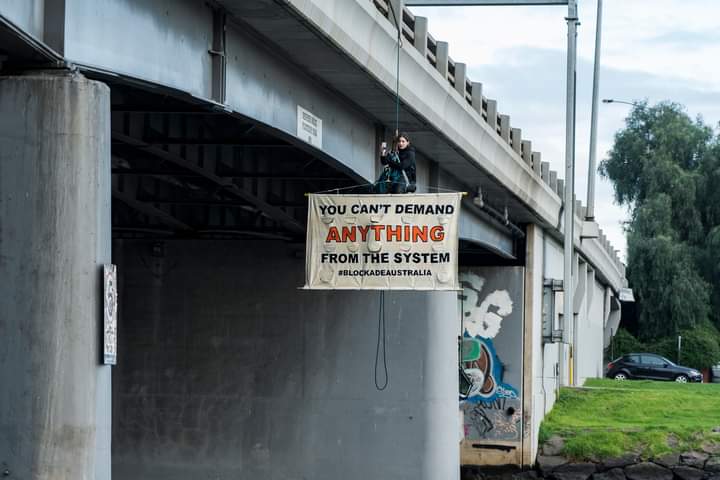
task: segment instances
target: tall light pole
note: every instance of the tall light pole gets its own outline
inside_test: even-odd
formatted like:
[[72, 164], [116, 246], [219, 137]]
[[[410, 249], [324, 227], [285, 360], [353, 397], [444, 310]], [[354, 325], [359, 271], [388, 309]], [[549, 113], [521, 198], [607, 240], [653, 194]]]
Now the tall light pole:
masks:
[[[573, 241], [574, 233], [574, 177], [575, 143], [575, 116], [576, 94], [576, 58], [578, 14], [576, 0], [568, 0], [568, 15], [566, 19], [568, 27], [567, 66], [566, 121], [565, 182], [564, 215], [564, 258], [563, 281], [563, 316], [564, 320], [563, 337], [564, 342], [571, 344], [573, 336], [574, 318], [573, 300], [572, 263], [574, 251]], [[561, 362], [563, 373], [568, 372], [568, 366]], [[572, 378], [568, 378], [568, 383], [572, 384]]]
[[594, 220], [595, 186], [596, 164], [597, 121], [598, 111], [598, 96], [600, 77], [601, 30], [602, 30], [602, 0], [597, 0], [596, 32], [592, 101], [589, 162], [588, 169], [588, 177], [586, 219], [591, 221]]

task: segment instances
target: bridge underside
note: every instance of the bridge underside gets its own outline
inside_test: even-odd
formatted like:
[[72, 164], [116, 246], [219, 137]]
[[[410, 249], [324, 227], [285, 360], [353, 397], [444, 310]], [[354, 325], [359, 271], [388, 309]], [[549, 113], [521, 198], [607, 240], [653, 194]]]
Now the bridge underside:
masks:
[[[95, 82], [69, 69], [60, 55], [4, 23], [0, 39], [7, 39], [3, 72], [24, 75], [0, 77], [0, 192], [1, 256], [15, 282], [0, 290], [1, 317], [13, 348], [0, 361], [1, 384], [22, 386], [0, 394], [1, 427], [0, 460], [24, 478], [38, 478], [42, 471], [57, 479], [102, 478], [130, 479], [263, 478], [345, 478], [450, 479], [458, 477], [461, 432], [470, 450], [499, 445], [504, 454], [493, 461], [523, 463], [521, 442], [528, 436], [526, 393], [525, 288], [538, 297], [540, 289], [525, 277], [527, 244], [521, 229], [511, 230], [502, 215], [491, 215], [467, 198], [464, 202], [460, 265], [477, 298], [470, 309], [484, 307], [498, 330], [485, 348], [493, 353], [497, 370], [484, 369], [508, 402], [465, 405], [463, 431], [458, 426], [458, 336], [471, 313], [454, 293], [301, 292], [307, 193], [366, 184], [376, 173], [375, 144], [392, 124], [392, 93], [362, 73], [359, 78], [331, 45], [321, 44], [313, 54], [326, 61], [313, 64], [301, 41], [313, 32], [279, 4], [262, 2], [267, 9], [244, 13], [248, 23], [230, 25], [242, 59], [228, 60], [230, 108], [197, 94], [83, 64], [79, 69]], [[533, 221], [535, 215], [404, 105], [402, 126], [413, 131], [419, 148], [419, 173], [426, 186], [461, 189], [483, 182], [499, 205], [507, 205], [511, 220]], [[110, 260], [119, 267], [118, 366], [98, 365], [100, 295], [97, 272]], [[320, 150], [297, 138], [292, 128], [299, 102], [320, 110], [328, 128], [327, 144]], [[288, 27], [272, 48], [259, 47], [265, 29], [278, 27], [277, 20]], [[287, 66], [290, 53], [309, 62]], [[239, 16], [245, 2], [226, 3]], [[379, 391], [387, 361], [388, 389]], [[379, 326], [381, 297], [387, 326]], [[102, 40], [92, 54], [104, 59]], [[160, 4], [143, 3], [142, 14]], [[482, 370], [474, 358], [465, 367]]]

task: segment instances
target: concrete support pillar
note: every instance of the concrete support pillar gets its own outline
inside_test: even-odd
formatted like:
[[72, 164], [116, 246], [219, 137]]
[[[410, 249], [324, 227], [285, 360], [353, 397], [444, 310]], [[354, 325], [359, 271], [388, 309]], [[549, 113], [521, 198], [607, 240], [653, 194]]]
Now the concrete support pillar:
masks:
[[449, 47], [448, 42], [438, 41], [436, 43], [436, 67], [438, 71], [439, 71], [443, 78], [447, 79], [448, 73]]
[[532, 167], [534, 172], [539, 175], [541, 174], [541, 164], [542, 160], [541, 156], [541, 152], [532, 152]]
[[456, 292], [433, 292], [427, 296], [427, 313], [425, 320], [427, 327], [427, 347], [423, 355], [424, 401], [427, 405], [425, 422], [426, 428], [422, 475], [423, 480], [447, 479], [452, 480], [459, 478], [460, 438], [460, 429], [458, 399], [457, 393], [459, 390], [457, 374], [458, 357], [457, 336], [458, 321], [447, 321], [451, 318], [459, 318], [458, 302]]
[[110, 480], [111, 367], [99, 365], [102, 316], [102, 264], [110, 261], [111, 237], [110, 202], [110, 92], [108, 86], [65, 71], [50, 73], [34, 73], [24, 76], [0, 77], [0, 261], [3, 280], [0, 284], [0, 386], [0, 465], [7, 478], [29, 480]]
[[461, 63], [457, 62], [459, 63], [455, 63], [455, 88], [465, 101], [466, 88], [467, 76], [467, 67], [465, 63]]
[[532, 167], [532, 161], [531, 157], [532, 153], [532, 145], [531, 141], [527, 140], [523, 140], [521, 144], [522, 157], [524, 161], [528, 166]]
[[497, 108], [497, 101], [488, 99], [487, 102], [487, 122], [491, 129], [496, 132], [497, 130], [498, 113]]
[[419, 51], [421, 55], [425, 58], [427, 54], [428, 21], [427, 17], [415, 16], [414, 39], [414, 47]]
[[512, 128], [511, 131], [512, 147], [515, 152], [519, 155], [521, 155], [521, 149], [522, 139], [521, 128]]
[[482, 83], [478, 82], [472, 82], [472, 90], [471, 94], [472, 98], [472, 105], [475, 110], [482, 116], [482, 95], [483, 87]]
[[500, 115], [500, 134], [503, 139], [506, 143], [510, 142], [510, 115]]

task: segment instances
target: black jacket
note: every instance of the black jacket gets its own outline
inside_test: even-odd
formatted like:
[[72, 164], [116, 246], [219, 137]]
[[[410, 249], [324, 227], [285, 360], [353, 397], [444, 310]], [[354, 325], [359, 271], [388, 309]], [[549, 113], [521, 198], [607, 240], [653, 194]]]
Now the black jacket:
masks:
[[416, 172], [415, 151], [414, 146], [410, 145], [404, 149], [399, 149], [398, 151], [399, 163], [391, 161], [389, 156], [381, 156], [381, 164], [386, 165], [395, 170], [404, 170], [407, 175], [410, 182], [415, 184], [416, 180]]

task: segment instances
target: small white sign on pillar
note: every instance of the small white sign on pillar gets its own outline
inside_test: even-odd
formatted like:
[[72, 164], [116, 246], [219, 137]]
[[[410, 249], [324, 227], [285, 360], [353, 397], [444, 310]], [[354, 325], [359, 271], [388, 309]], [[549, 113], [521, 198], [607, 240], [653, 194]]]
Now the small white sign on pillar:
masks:
[[103, 317], [103, 363], [107, 365], [115, 365], [117, 358], [117, 269], [115, 264], [105, 264], [103, 267], [103, 284], [104, 288], [103, 295], [104, 300]]
[[321, 119], [309, 111], [298, 105], [297, 108], [297, 136], [317, 148], [322, 148], [322, 119]]

